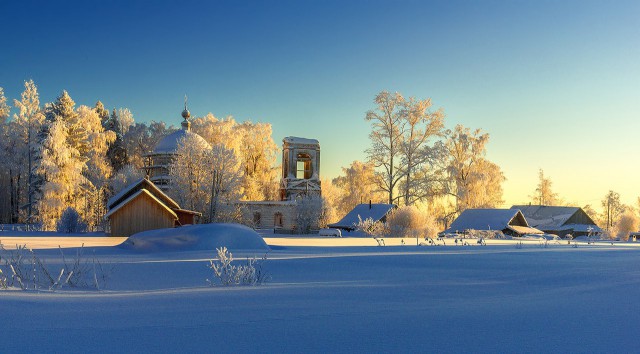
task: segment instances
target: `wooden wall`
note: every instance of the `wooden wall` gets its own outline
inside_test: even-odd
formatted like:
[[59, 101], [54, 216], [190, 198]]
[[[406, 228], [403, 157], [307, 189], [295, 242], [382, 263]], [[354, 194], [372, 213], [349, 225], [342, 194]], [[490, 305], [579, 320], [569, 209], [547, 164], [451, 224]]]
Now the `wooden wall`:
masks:
[[177, 218], [162, 206], [155, 200], [144, 193], [141, 194], [110, 216], [111, 236], [122, 236], [127, 237], [138, 232], [157, 229], [174, 227]]

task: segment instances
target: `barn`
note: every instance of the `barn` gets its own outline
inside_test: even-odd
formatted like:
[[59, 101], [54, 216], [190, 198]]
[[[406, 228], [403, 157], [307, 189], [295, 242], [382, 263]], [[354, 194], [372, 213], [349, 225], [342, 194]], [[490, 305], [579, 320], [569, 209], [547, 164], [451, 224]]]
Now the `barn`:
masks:
[[445, 233], [463, 233], [469, 230], [484, 231], [501, 231], [504, 235], [520, 236], [527, 234], [542, 234], [543, 232], [530, 226], [521, 211], [516, 209], [467, 209], [460, 214]]
[[110, 199], [107, 204], [109, 211], [105, 216], [110, 222], [111, 236], [122, 236], [127, 237], [133, 234], [144, 231], [165, 228], [171, 228], [177, 226], [195, 223], [195, 218], [202, 215], [193, 211], [181, 209], [178, 204], [162, 191], [152, 182], [146, 178], [142, 178], [126, 187], [119, 193]]
[[344, 217], [336, 223], [327, 225], [332, 228], [336, 228], [348, 231], [355, 231], [357, 223], [361, 220], [371, 219], [374, 221], [386, 222], [386, 218], [389, 213], [397, 207], [393, 204], [374, 204], [370, 203], [368, 204], [360, 204], [356, 206]]
[[591, 232], [596, 233], [603, 231], [581, 207], [561, 206], [521, 205], [514, 205], [511, 209], [517, 209], [521, 211], [526, 218], [530, 225], [547, 233], [555, 234], [563, 238], [570, 234], [574, 237], [587, 235]]

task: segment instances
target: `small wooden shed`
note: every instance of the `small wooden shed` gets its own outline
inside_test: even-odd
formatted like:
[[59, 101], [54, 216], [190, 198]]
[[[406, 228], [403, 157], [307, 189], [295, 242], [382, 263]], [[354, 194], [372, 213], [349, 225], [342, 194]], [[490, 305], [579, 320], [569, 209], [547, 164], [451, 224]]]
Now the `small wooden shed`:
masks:
[[195, 217], [202, 215], [197, 212], [181, 209], [178, 204], [162, 191], [152, 182], [144, 177], [128, 186], [108, 201], [107, 206], [109, 210], [105, 217], [110, 221], [111, 236], [122, 236], [127, 237], [133, 234], [144, 231], [165, 228], [195, 223]]

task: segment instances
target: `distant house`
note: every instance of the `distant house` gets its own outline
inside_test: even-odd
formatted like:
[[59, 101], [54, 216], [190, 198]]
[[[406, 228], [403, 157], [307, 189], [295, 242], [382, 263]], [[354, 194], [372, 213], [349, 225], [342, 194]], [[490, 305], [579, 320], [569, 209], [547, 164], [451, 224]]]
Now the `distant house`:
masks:
[[594, 232], [601, 232], [602, 230], [586, 213], [582, 208], [576, 207], [549, 206], [531, 205], [514, 205], [511, 209], [518, 209], [523, 213], [530, 225], [539, 229], [547, 233], [555, 234], [561, 237], [565, 237], [568, 233], [575, 237], [576, 236], [587, 235], [590, 230]]
[[526, 234], [543, 234], [541, 230], [531, 227], [528, 223], [525, 217], [520, 210], [514, 209], [467, 209], [461, 213], [458, 217], [445, 232], [448, 233], [463, 233], [469, 230], [486, 231], [500, 231], [506, 235], [519, 236]]
[[144, 177], [126, 187], [107, 202], [108, 212], [105, 217], [110, 221], [111, 236], [129, 236], [136, 233], [149, 230], [165, 228], [170, 228], [181, 225], [194, 224], [196, 216], [202, 216], [197, 212], [181, 209], [178, 204], [157, 187], [154, 183]]
[[362, 221], [370, 218], [374, 221], [380, 221], [385, 222], [387, 214], [397, 207], [392, 204], [374, 204], [370, 203], [368, 204], [359, 204], [337, 223], [329, 224], [328, 227], [341, 229], [349, 231], [355, 230], [360, 218]]

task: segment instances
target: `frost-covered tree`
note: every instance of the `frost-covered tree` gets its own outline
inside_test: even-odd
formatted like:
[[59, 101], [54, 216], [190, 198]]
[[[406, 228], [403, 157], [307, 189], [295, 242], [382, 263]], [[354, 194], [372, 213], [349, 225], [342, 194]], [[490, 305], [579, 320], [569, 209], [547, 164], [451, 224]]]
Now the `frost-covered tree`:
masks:
[[221, 145], [233, 151], [241, 165], [243, 173], [242, 186], [244, 193], [244, 199], [251, 200], [273, 200], [277, 198], [278, 190], [278, 183], [277, 178], [278, 170], [275, 166], [278, 149], [272, 137], [272, 128], [270, 124], [245, 122], [240, 124], [231, 117], [219, 119], [210, 113], [203, 117], [199, 117], [192, 120], [192, 130], [201, 136], [211, 145]]
[[194, 134], [190, 134], [179, 140], [176, 155], [169, 167], [170, 182], [171, 186], [169, 193], [171, 197], [184, 207], [194, 211], [204, 212], [209, 198], [209, 182], [211, 178], [211, 174], [209, 162], [211, 147], [205, 142]]
[[387, 217], [387, 222], [391, 235], [395, 237], [407, 237], [416, 238], [417, 245], [419, 245], [419, 239], [427, 237], [433, 238], [438, 234], [438, 229], [434, 217], [430, 214], [419, 209], [414, 205], [403, 206], [389, 213]]
[[116, 138], [116, 134], [103, 128], [100, 117], [94, 109], [86, 106], [80, 106], [77, 111], [77, 116], [78, 120], [81, 124], [83, 132], [83, 140], [81, 145], [90, 147], [81, 152], [81, 156], [87, 161], [87, 178], [92, 184], [97, 189], [103, 188], [110, 177], [112, 173], [112, 168], [106, 156], [109, 145], [113, 143]]
[[278, 180], [277, 182], [278, 171], [275, 166], [278, 149], [272, 137], [272, 128], [270, 124], [264, 123], [257, 123], [245, 122], [237, 127], [242, 137], [242, 141], [238, 148], [244, 174], [243, 183], [244, 197], [248, 200], [275, 200], [278, 193]]
[[429, 176], [436, 172], [434, 167], [444, 150], [428, 145], [430, 139], [441, 136], [444, 128], [444, 110], [431, 111], [432, 104], [431, 99], [419, 100], [412, 98], [404, 101], [401, 113], [403, 124], [403, 137], [401, 145], [402, 159], [401, 170], [403, 174], [403, 179], [400, 185], [404, 205], [410, 205], [433, 195], [433, 189], [429, 186], [435, 183], [435, 178]]
[[110, 130], [109, 124], [110, 114], [109, 116], [109, 111], [105, 108], [103, 103], [101, 101], [97, 101], [94, 107], [94, 109], [100, 118], [102, 124], [104, 129], [106, 130]]
[[4, 93], [4, 89], [0, 86], [0, 124], [4, 124], [9, 116], [10, 108], [7, 104], [7, 100]]
[[218, 221], [218, 214], [221, 205], [237, 201], [242, 197], [242, 182], [243, 174], [241, 164], [233, 150], [229, 149], [222, 145], [218, 144], [213, 146], [208, 157], [208, 166], [212, 174], [210, 182], [209, 197], [209, 206], [208, 219], [213, 222]]
[[143, 155], [151, 152], [162, 138], [176, 130], [173, 126], [167, 127], [165, 123], [152, 121], [148, 126], [143, 123], [137, 123], [132, 126], [130, 126], [126, 134], [123, 134], [123, 139], [126, 151], [127, 162], [139, 168], [144, 167]]
[[110, 181], [111, 193], [116, 194], [134, 182], [144, 177], [143, 171], [130, 164], [126, 164], [128, 165], [123, 166], [120, 170], [113, 175]]
[[[459, 213], [468, 208], [484, 206], [494, 206], [500, 204], [502, 196], [502, 183], [505, 179], [499, 167], [485, 159], [486, 145], [490, 136], [479, 129], [473, 131], [458, 124], [453, 131], [449, 131], [444, 146], [447, 152], [446, 169], [447, 177], [443, 182], [443, 189], [446, 195], [453, 197], [455, 201], [455, 213]], [[483, 197], [478, 200], [478, 196]]]
[[108, 117], [105, 124], [103, 124], [107, 130], [111, 131], [115, 136], [115, 140], [109, 144], [107, 151], [107, 157], [111, 166], [114, 171], [119, 171], [121, 168], [129, 163], [129, 159], [127, 153], [127, 149], [124, 140], [124, 135], [122, 131], [122, 124], [121, 124], [115, 109], [114, 110], [110, 117], [107, 112]]
[[533, 196], [531, 196], [535, 204], [542, 205], [554, 205], [558, 204], [558, 194], [553, 192], [552, 187], [552, 182], [549, 177], [545, 177], [543, 169], [539, 169], [538, 180], [538, 185], [537, 185]]
[[233, 150], [219, 144], [212, 147], [195, 135], [187, 135], [178, 145], [176, 156], [169, 167], [169, 172], [172, 187], [168, 193], [180, 204], [193, 210], [202, 212], [206, 221], [212, 222], [219, 221], [219, 211], [230, 203], [238, 200], [242, 194], [242, 171], [241, 166]]
[[601, 203], [603, 210], [603, 215], [602, 219], [606, 222], [605, 230], [610, 230], [612, 226], [616, 224], [620, 215], [626, 210], [626, 206], [621, 203], [619, 193], [610, 190], [604, 198]]
[[87, 225], [82, 220], [79, 214], [74, 208], [68, 207], [64, 211], [59, 219], [56, 224], [56, 231], [60, 233], [72, 233], [87, 232]]
[[92, 229], [103, 222], [103, 217], [106, 213], [105, 204], [109, 191], [108, 183], [113, 171], [111, 165], [107, 157], [108, 146], [115, 141], [116, 137], [115, 133], [104, 129], [101, 119], [97, 112], [92, 108], [82, 105], [77, 110], [77, 118], [82, 127], [82, 139], [81, 146], [89, 147], [80, 153], [81, 160], [86, 161], [86, 167], [84, 170], [84, 174], [87, 179], [87, 183], [83, 185], [84, 191], [83, 198], [85, 198], [84, 207], [81, 211], [84, 219]]
[[301, 233], [305, 234], [309, 233], [312, 229], [316, 229], [320, 227], [323, 211], [323, 201], [322, 197], [315, 195], [310, 195], [308, 196], [300, 196], [296, 201], [295, 214], [297, 230]]
[[496, 208], [503, 203], [503, 190], [502, 185], [506, 179], [500, 167], [494, 163], [483, 158], [479, 160], [475, 167], [468, 185], [468, 199], [466, 202], [467, 208]]
[[324, 208], [322, 221], [321, 222], [320, 227], [326, 227], [330, 223], [336, 222], [346, 214], [339, 214], [337, 207], [338, 201], [341, 196], [341, 190], [335, 186], [331, 180], [323, 178], [321, 181], [322, 188], [323, 208]]
[[376, 110], [367, 111], [365, 120], [372, 123], [372, 130], [369, 136], [371, 141], [371, 147], [366, 150], [369, 161], [380, 171], [376, 172], [378, 188], [386, 193], [389, 205], [395, 203], [398, 197], [395, 194], [398, 184], [403, 176], [403, 172], [400, 166], [402, 157], [403, 130], [402, 107], [405, 99], [398, 93], [392, 94], [386, 91], [384, 91], [375, 96], [374, 102], [377, 106]]
[[26, 212], [23, 219], [30, 221], [33, 211], [32, 206], [35, 201], [37, 192], [35, 184], [34, 173], [35, 166], [38, 159], [38, 143], [37, 136], [43, 125], [44, 117], [39, 104], [39, 97], [36, 85], [31, 80], [24, 83], [25, 89], [21, 96], [21, 100], [14, 100], [14, 105], [17, 111], [12, 120], [8, 124], [5, 138], [0, 144], [2, 151], [0, 155], [5, 155], [2, 159], [7, 167], [11, 180], [11, 198], [13, 221], [17, 223], [21, 207]]
[[42, 159], [38, 168], [38, 172], [45, 182], [42, 188], [42, 198], [38, 203], [38, 209], [44, 230], [52, 230], [65, 209], [69, 206], [79, 211], [82, 200], [77, 196], [82, 194], [83, 190], [82, 186], [87, 184], [88, 180], [84, 177], [83, 172], [87, 164], [81, 159], [79, 151], [68, 143], [69, 137], [69, 132], [64, 120], [58, 119], [49, 123], [49, 127], [42, 147]]
[[630, 210], [626, 210], [620, 217], [616, 225], [617, 233], [617, 237], [624, 241], [628, 240], [631, 232], [638, 232], [640, 225], [640, 220], [636, 214]]
[[338, 215], [344, 216], [357, 205], [363, 203], [367, 203], [370, 201], [377, 203], [382, 202], [386, 202], [385, 194], [378, 189], [375, 180], [375, 172], [373, 164], [359, 161], [353, 161], [349, 167], [342, 167], [343, 174], [333, 179], [332, 183], [339, 189], [339, 195], [336, 201], [336, 207]]

